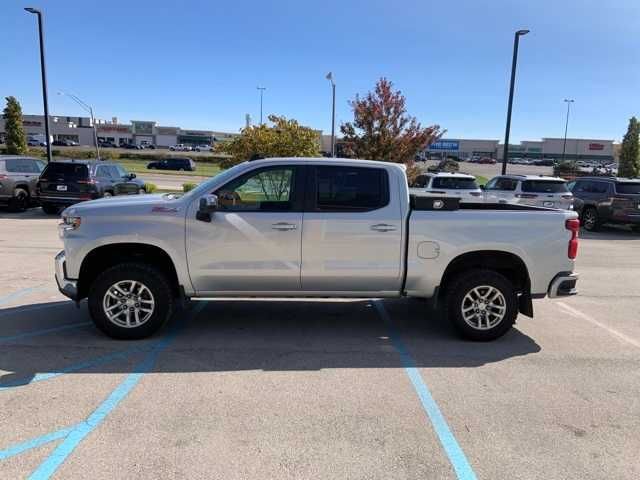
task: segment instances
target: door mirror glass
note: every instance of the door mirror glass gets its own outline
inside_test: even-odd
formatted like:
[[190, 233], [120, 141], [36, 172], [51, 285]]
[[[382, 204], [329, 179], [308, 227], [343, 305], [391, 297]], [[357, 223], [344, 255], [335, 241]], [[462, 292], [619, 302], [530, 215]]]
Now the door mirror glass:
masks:
[[211, 214], [217, 210], [218, 206], [218, 197], [214, 194], [210, 194], [203, 197], [199, 199], [199, 208], [196, 214], [197, 221], [198, 220], [207, 222], [211, 222]]
[[128, 176], [129, 179], [134, 179], [138, 176], [134, 173], [129, 173]]

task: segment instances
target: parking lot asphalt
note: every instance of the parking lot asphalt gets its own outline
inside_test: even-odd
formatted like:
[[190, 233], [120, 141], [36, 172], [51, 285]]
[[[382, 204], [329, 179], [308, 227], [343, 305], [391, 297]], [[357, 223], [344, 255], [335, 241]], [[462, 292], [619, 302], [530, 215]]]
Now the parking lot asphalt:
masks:
[[223, 300], [194, 304], [177, 314], [164, 331], [149, 340], [131, 342], [113, 341], [98, 333], [91, 325], [85, 302], [78, 309], [58, 293], [53, 278], [53, 256], [62, 247], [56, 231], [57, 220], [34, 209], [22, 214], [0, 213], [0, 426], [0, 478], [152, 478], [297, 479], [310, 478], [425, 479], [640, 479], [640, 323], [640, 235], [618, 228], [582, 235], [578, 264], [580, 296], [564, 299], [535, 301], [536, 319], [520, 317], [514, 330], [496, 342], [481, 344], [459, 340], [444, 319], [425, 302], [416, 300]]

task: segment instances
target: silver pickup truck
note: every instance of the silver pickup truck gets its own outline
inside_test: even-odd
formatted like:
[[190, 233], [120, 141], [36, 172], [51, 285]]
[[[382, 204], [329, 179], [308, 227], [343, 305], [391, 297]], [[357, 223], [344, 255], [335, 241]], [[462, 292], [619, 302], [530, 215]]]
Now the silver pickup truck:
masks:
[[99, 329], [115, 338], [143, 338], [156, 332], [184, 299], [200, 300], [215, 297], [431, 297], [447, 311], [448, 318], [464, 337], [475, 340], [493, 340], [511, 329], [519, 312], [533, 317], [532, 299], [576, 294], [577, 275], [573, 273], [579, 225], [576, 212], [516, 205], [458, 204], [458, 199], [410, 196], [403, 165], [362, 160], [285, 158], [245, 162], [223, 172], [184, 195], [168, 194], [101, 199], [75, 205], [63, 211], [60, 232], [65, 248], [55, 258], [57, 286], [75, 302], [87, 297], [91, 317]]

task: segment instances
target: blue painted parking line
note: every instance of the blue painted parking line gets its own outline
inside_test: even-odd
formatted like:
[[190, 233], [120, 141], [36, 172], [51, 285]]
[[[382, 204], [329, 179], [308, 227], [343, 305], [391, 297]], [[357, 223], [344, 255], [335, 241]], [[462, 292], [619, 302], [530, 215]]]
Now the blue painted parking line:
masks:
[[78, 322], [80, 323], [69, 324], [56, 327], [53, 327], [35, 331], [18, 334], [10, 336], [0, 337], [0, 343], [8, 342], [47, 334], [62, 331], [81, 327], [86, 326], [91, 324], [91, 322]]
[[458, 479], [465, 480], [473, 480], [477, 478], [465, 455], [448, 425], [445, 418], [420, 373], [413, 358], [404, 344], [388, 313], [380, 300], [375, 300], [374, 304], [380, 316], [388, 327], [393, 345], [399, 354], [404, 368], [436, 433], [438, 438], [454, 469]]
[[73, 426], [61, 429], [29, 440], [12, 446], [0, 451], [0, 460], [4, 460], [11, 457], [22, 453], [31, 449], [39, 447], [51, 442], [64, 438], [78, 426], [73, 424]]
[[7, 295], [0, 297], [0, 305], [6, 304], [19, 298], [36, 292], [41, 291], [47, 288], [43, 286], [34, 286], [36, 287], [31, 287], [18, 290]]

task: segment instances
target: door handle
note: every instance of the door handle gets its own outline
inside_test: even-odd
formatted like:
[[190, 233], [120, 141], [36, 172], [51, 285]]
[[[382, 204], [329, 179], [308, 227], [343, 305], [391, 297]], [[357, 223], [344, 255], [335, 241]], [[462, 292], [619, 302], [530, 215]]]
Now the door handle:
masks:
[[370, 227], [371, 230], [382, 232], [395, 231], [396, 227], [393, 225], [381, 223], [382, 224], [375, 224]]
[[272, 229], [282, 231], [296, 230], [298, 225], [285, 222], [280, 222], [278, 223], [272, 224]]

